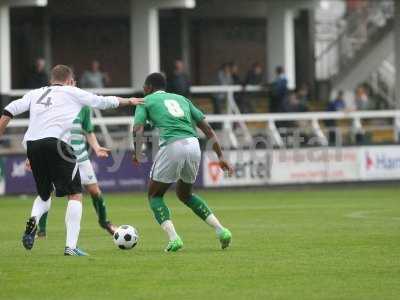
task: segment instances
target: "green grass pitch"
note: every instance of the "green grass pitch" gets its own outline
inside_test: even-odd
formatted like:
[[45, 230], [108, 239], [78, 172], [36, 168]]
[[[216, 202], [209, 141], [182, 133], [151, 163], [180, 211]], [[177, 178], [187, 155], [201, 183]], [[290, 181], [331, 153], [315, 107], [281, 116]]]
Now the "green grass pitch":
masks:
[[55, 198], [49, 219], [48, 240], [38, 240], [32, 252], [22, 249], [20, 240], [26, 218], [30, 212], [31, 200], [4, 197], [0, 198], [0, 299], [75, 299], [202, 299], [364, 299], [400, 299], [400, 194], [395, 187], [346, 187], [339, 188], [280, 191], [276, 190], [210, 191], [199, 191], [234, 236], [232, 247], [226, 251], [220, 251], [213, 231], [198, 219], [170, 193], [166, 198], [178, 231], [185, 242], [183, 252], [167, 254], [162, 251], [167, 242], [163, 232], [155, 222], [147, 205], [144, 193], [106, 195], [110, 218], [117, 224], [131, 224], [137, 227], [141, 238], [137, 247], [129, 252], [116, 249], [110, 237], [97, 226], [94, 212], [89, 199], [85, 199], [81, 234], [79, 245], [90, 253], [91, 257], [64, 257], [64, 216], [66, 201]]

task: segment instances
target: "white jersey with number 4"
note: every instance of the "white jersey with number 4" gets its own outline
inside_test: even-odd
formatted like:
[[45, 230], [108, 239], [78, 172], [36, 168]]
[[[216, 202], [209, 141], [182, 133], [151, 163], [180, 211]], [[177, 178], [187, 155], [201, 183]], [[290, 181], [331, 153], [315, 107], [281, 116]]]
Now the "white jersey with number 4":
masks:
[[5, 113], [8, 113], [13, 116], [29, 111], [30, 116], [28, 129], [24, 137], [23, 144], [25, 145], [27, 141], [32, 141], [52, 137], [59, 139], [69, 144], [70, 140], [70, 133], [74, 120], [84, 106], [101, 109], [117, 108], [119, 104], [117, 97], [110, 96], [108, 97], [99, 96], [85, 91], [76, 87], [68, 86], [55, 85], [33, 90], [29, 92], [21, 98], [12, 102], [4, 108]]

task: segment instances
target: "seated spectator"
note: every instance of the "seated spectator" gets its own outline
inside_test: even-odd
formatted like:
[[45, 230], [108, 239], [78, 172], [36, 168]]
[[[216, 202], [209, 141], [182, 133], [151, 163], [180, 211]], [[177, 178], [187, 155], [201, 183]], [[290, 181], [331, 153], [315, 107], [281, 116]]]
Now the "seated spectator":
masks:
[[187, 97], [190, 95], [190, 88], [191, 84], [189, 76], [186, 72], [185, 67], [185, 66], [182, 60], [176, 60], [174, 66], [174, 70], [172, 75], [170, 76], [168, 84], [168, 90], [169, 92], [179, 94], [184, 96]]
[[[344, 111], [346, 108], [344, 97], [344, 92], [341, 90], [339, 90], [336, 97], [331, 101], [329, 102], [327, 107], [327, 111], [332, 112], [340, 111]], [[336, 144], [337, 138], [338, 138], [337, 125], [337, 121], [335, 120], [328, 120], [330, 119], [324, 121], [325, 124], [328, 128], [328, 141], [330, 145]]]
[[327, 107], [327, 111], [341, 111], [345, 110], [344, 92], [341, 90], [340, 90], [335, 98], [331, 101], [329, 103]]
[[302, 104], [307, 106], [311, 100], [310, 97], [309, 89], [307, 84], [302, 84], [298, 90], [297, 95], [299, 99], [299, 100]]
[[[360, 111], [369, 109], [369, 99], [366, 87], [364, 85], [360, 85], [356, 90], [355, 96], [354, 101], [355, 99], [355, 104], [356, 110]], [[365, 140], [365, 135], [362, 129], [358, 129], [355, 133], [355, 142], [357, 145], [364, 144]]]
[[255, 62], [252, 66], [252, 67], [248, 72], [246, 78], [244, 82], [244, 85], [259, 85], [263, 84], [264, 80], [263, 71], [261, 64], [259, 62]]
[[106, 84], [110, 83], [110, 79], [107, 73], [102, 72], [100, 64], [97, 60], [93, 60], [91, 64], [91, 69], [89, 70], [84, 71], [80, 81], [80, 86], [83, 88], [104, 88]]
[[45, 68], [46, 66], [46, 61], [42, 58], [38, 58], [35, 62], [34, 68], [27, 83], [27, 87], [30, 89], [34, 89], [43, 87], [48, 85], [49, 83], [49, 78]]
[[360, 111], [361, 110], [368, 110], [369, 106], [369, 100], [368, 95], [366, 89], [363, 85], [358, 86], [355, 93], [355, 102], [356, 110]]
[[284, 102], [288, 92], [287, 83], [288, 83], [287, 78], [285, 74], [284, 68], [282, 66], [278, 66], [277, 68], [276, 66], [276, 77], [274, 81], [270, 84], [270, 96], [269, 111], [274, 113], [276, 112], [280, 112], [282, 111], [282, 107], [284, 104]]
[[[232, 85], [233, 83], [233, 79], [231, 65], [228, 63], [224, 63], [220, 68], [217, 74], [217, 82], [216, 80], [217, 85]], [[214, 112], [216, 114], [220, 114], [222, 111], [222, 104], [223, 106], [226, 100], [226, 93], [216, 93], [212, 99], [213, 100]]]
[[242, 85], [243, 82], [242, 81], [240, 77], [239, 67], [235, 62], [231, 62], [229, 63], [231, 72], [232, 80], [232, 84], [235, 85]]
[[[289, 91], [286, 98], [283, 102], [282, 111], [288, 113], [297, 113], [309, 111], [307, 107], [301, 103], [295, 91]], [[280, 128], [290, 129], [287, 133], [286, 137], [292, 136], [295, 130], [307, 128], [307, 123], [303, 121], [279, 121], [276, 125]], [[301, 136], [306, 139], [306, 135], [301, 131]]]
[[298, 97], [297, 93], [294, 91], [290, 91], [287, 98], [284, 102], [283, 109], [284, 112], [304, 112], [308, 111], [308, 107], [302, 103]]
[[[241, 85], [244, 83], [243, 82], [240, 77], [239, 71], [239, 67], [235, 62], [231, 62], [230, 65], [232, 77], [232, 84], [235, 85]], [[243, 101], [244, 103], [243, 95], [241, 92], [237, 92], [234, 94], [234, 98], [236, 103], [238, 107], [241, 112], [244, 112]]]
[[[241, 92], [236, 92], [234, 95], [235, 101], [241, 113], [251, 113], [253, 110], [251, 102], [247, 99], [246, 99], [244, 94], [241, 90]], [[233, 84], [236, 85], [244, 85], [244, 83], [241, 79], [239, 73], [239, 68], [237, 64], [233, 62], [231, 64], [230, 62], [232, 75]]]
[[[262, 67], [260, 63], [259, 62], [255, 62], [247, 73], [246, 77], [243, 83], [243, 87], [245, 88], [245, 86], [250, 85], [263, 85], [264, 83], [264, 76]], [[244, 94], [247, 98], [245, 102], [246, 108], [246, 113], [250, 113], [254, 112], [254, 106], [252, 101], [255, 100], [249, 95]]]
[[232, 85], [233, 83], [233, 81], [232, 68], [230, 63], [224, 63], [220, 68], [217, 75], [217, 84], [220, 85]]

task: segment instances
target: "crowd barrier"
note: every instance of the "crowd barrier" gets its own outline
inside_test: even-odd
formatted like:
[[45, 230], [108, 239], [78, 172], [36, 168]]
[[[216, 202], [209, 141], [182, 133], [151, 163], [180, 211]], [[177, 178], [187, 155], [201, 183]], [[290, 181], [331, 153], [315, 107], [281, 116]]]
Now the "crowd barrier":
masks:
[[[222, 115], [211, 114], [207, 115], [207, 120], [211, 123], [224, 124], [224, 128], [232, 141], [231, 145], [236, 148], [240, 146], [237, 141], [236, 134], [233, 124], [238, 123], [265, 122], [266, 126], [266, 133], [271, 137], [274, 144], [282, 148], [285, 144], [281, 133], [277, 127], [277, 122], [288, 121], [304, 121], [309, 122], [309, 127], [313, 134], [317, 139], [318, 145], [325, 146], [328, 144], [328, 139], [321, 125], [326, 120], [349, 120], [351, 123], [351, 130], [353, 134], [362, 133], [364, 130], [362, 122], [366, 120], [383, 120], [390, 123], [388, 125], [393, 131], [393, 141], [399, 142], [400, 132], [400, 110], [383, 110], [381, 111], [364, 111], [342, 112], [317, 112], [295, 113], [274, 113], [252, 114], [220, 114]], [[105, 128], [111, 125], [119, 125], [128, 126], [132, 130], [133, 117], [100, 117], [93, 118], [93, 124]], [[13, 119], [8, 126], [11, 128], [27, 128], [29, 121], [28, 119]], [[111, 142], [105, 145], [110, 148], [116, 148], [110, 136]], [[245, 139], [247, 143], [251, 144], [252, 137]], [[376, 129], [381, 127], [381, 125], [376, 125]]]
[[[195, 186], [202, 188], [251, 186], [289, 185], [317, 183], [374, 181], [391, 180], [400, 180], [400, 146], [363, 146], [359, 147], [343, 147], [339, 148], [325, 147], [294, 149], [254, 150], [237, 150], [225, 152], [234, 167], [235, 171], [233, 176], [229, 177], [219, 169], [215, 155], [210, 152], [204, 152], [202, 164]], [[146, 188], [152, 162], [145, 162], [139, 167], [133, 166], [130, 160], [132, 154], [128, 152], [121, 155], [120, 159], [99, 159], [94, 157], [92, 161], [101, 187], [104, 192], [119, 192], [140, 191]], [[0, 156], [0, 194], [33, 194], [35, 190], [32, 174], [25, 170], [25, 156], [21, 155]]]
[[[217, 94], [224, 97], [218, 97], [218, 101], [222, 101], [221, 106], [225, 106], [226, 115], [240, 115], [241, 113], [239, 108], [235, 101], [234, 94], [239, 92], [254, 93], [266, 92], [266, 88], [262, 86], [246, 85], [248, 86], [234, 85], [226, 85], [222, 86], [218, 85], [211, 85], [207, 86], [191, 86], [190, 91], [192, 96], [204, 95], [213, 97]], [[99, 121], [95, 124], [99, 126], [104, 138], [105, 145], [110, 148], [114, 148], [114, 143], [112, 138], [108, 129], [108, 125], [120, 125], [131, 124], [132, 119], [123, 117], [111, 118], [105, 118], [100, 110], [94, 109], [94, 117]], [[106, 96], [109, 95], [118, 95], [129, 96], [141, 94], [144, 91], [128, 87], [123, 87], [119, 88], [85, 89], [85, 90], [93, 93]], [[222, 123], [224, 128], [229, 134], [229, 138], [232, 145], [236, 147], [240, 144], [239, 143], [234, 132], [232, 122], [226, 120]], [[240, 119], [236, 121], [240, 127], [247, 141], [250, 141], [251, 135], [246, 123], [245, 119]], [[15, 89], [10, 91], [9, 95], [13, 98], [21, 97], [30, 91], [29, 90], [19, 89]], [[27, 119], [19, 119], [13, 121], [10, 125], [10, 127], [25, 127], [29, 124]]]
[[[191, 93], [194, 95], [210, 95], [221, 94], [226, 95], [219, 100], [224, 101], [226, 106], [226, 114], [208, 114], [207, 117], [208, 122], [221, 124], [224, 131], [228, 133], [228, 138], [230, 145], [234, 148], [238, 148], [242, 142], [238, 140], [235, 124], [239, 126], [241, 135], [243, 135], [245, 142], [251, 144], [252, 140], [252, 135], [247, 125], [252, 122], [265, 122], [268, 134], [272, 137], [274, 144], [280, 147], [284, 146], [284, 141], [277, 127], [277, 122], [296, 121], [302, 121], [309, 122], [309, 128], [313, 135], [317, 138], [319, 145], [324, 146], [328, 145], [328, 138], [322, 124], [327, 120], [349, 120], [351, 123], [351, 130], [353, 135], [364, 132], [363, 121], [370, 120], [381, 120], [387, 122], [388, 126], [393, 129], [393, 141], [399, 142], [400, 132], [400, 110], [353, 111], [333, 112], [282, 113], [265, 113], [243, 114], [240, 111], [234, 99], [234, 93], [240, 92], [255, 93], [266, 92], [262, 86], [248, 86], [244, 87], [239, 85], [225, 86], [214, 86], [191, 86]], [[116, 147], [115, 142], [111, 136], [108, 127], [114, 125], [132, 126], [132, 117], [104, 117], [99, 110], [94, 110], [94, 116], [93, 123], [100, 127], [104, 140], [105, 146], [112, 148]], [[91, 92], [104, 95], [131, 95], [141, 91], [130, 88], [107, 88], [105, 89], [87, 89]], [[28, 119], [15, 119], [10, 123], [9, 127], [14, 128], [26, 128], [29, 121]], [[25, 94], [29, 90], [12, 90], [9, 94], [13, 97], [19, 97]]]

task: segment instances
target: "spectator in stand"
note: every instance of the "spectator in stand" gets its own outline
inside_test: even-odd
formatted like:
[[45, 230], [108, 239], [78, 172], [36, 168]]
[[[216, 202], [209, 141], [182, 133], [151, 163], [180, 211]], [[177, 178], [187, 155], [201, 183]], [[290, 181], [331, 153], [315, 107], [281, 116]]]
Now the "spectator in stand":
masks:
[[[253, 110], [250, 100], [249, 102], [244, 96], [243, 90], [239, 92], [236, 92], [234, 95], [235, 101], [238, 106], [241, 113], [251, 113]], [[231, 64], [230, 62], [232, 75], [233, 84], [236, 85], [245, 86], [244, 82], [241, 79], [239, 73], [239, 69], [238, 65], [234, 62], [232, 62]]]
[[[283, 103], [281, 108], [282, 112], [289, 113], [295, 113], [304, 112], [308, 111], [308, 108], [301, 103], [296, 92], [297, 91], [291, 90], [293, 91], [288, 91], [286, 99], [284, 99]], [[289, 128], [302, 128], [306, 127], [306, 123], [299, 121], [282, 121], [278, 123], [277, 122], [278, 127]]]
[[327, 109], [327, 111], [333, 112], [336, 111], [341, 111], [345, 110], [344, 92], [341, 90], [339, 90], [336, 97], [331, 101], [329, 103]]
[[233, 81], [232, 68], [230, 63], [224, 63], [220, 68], [218, 72], [217, 79], [217, 84], [220, 85], [232, 85], [233, 83]]
[[248, 72], [245, 80], [244, 85], [259, 85], [263, 84], [264, 80], [263, 71], [261, 64], [259, 62], [255, 62], [252, 66], [252, 67]]
[[299, 100], [303, 105], [308, 106], [310, 102], [310, 95], [308, 85], [304, 83], [305, 84], [302, 84], [298, 90], [297, 95], [299, 99]]
[[233, 85], [242, 85], [243, 83], [240, 77], [240, 74], [238, 65], [234, 62], [231, 62], [229, 63], [231, 72], [232, 80]]
[[269, 110], [274, 113], [277, 112], [281, 112], [282, 110], [283, 105], [288, 93], [287, 82], [287, 78], [285, 74], [284, 69], [282, 66], [278, 66], [277, 68], [276, 66], [276, 76], [275, 80], [271, 83], [270, 90], [270, 101]]
[[[354, 99], [355, 103], [355, 106], [356, 110], [360, 111], [369, 109], [369, 99], [366, 87], [363, 85], [359, 85], [356, 90]], [[365, 136], [364, 132], [360, 127], [355, 133], [355, 143], [358, 145], [363, 144], [365, 141]]]
[[101, 71], [101, 66], [98, 60], [93, 60], [91, 64], [91, 66], [90, 70], [86, 70], [83, 74], [80, 81], [80, 84], [82, 88], [104, 88], [106, 84], [110, 83], [110, 79], [107, 73]]
[[[231, 65], [228, 63], [224, 63], [220, 68], [217, 75], [217, 85], [222, 85], [220, 86], [228, 85], [232, 85], [233, 83], [233, 79]], [[226, 93], [219, 93], [214, 95], [213, 99], [214, 113], [219, 115], [222, 111], [222, 106], [226, 100]]]
[[368, 95], [366, 89], [363, 85], [361, 85], [357, 87], [355, 95], [355, 104], [356, 110], [360, 111], [361, 110], [368, 110], [369, 106], [369, 100]]
[[178, 94], [182, 95], [186, 97], [189, 97], [190, 93], [190, 88], [191, 84], [189, 75], [186, 73], [185, 66], [183, 62], [183, 61], [179, 59], [175, 61], [173, 74], [170, 77], [170, 79], [168, 83], [168, 90], [169, 92]]
[[[263, 70], [261, 65], [259, 62], [255, 62], [247, 73], [246, 77], [243, 84], [243, 89], [248, 85], [263, 85], [264, 83], [264, 79]], [[246, 106], [246, 113], [250, 113], [254, 112], [253, 99], [248, 95], [246, 100], [244, 103]], [[242, 95], [246, 97], [246, 94]]]
[[283, 112], [291, 113], [300, 112], [304, 112], [308, 111], [308, 107], [301, 102], [296, 91], [290, 91], [288, 94], [287, 99], [284, 100], [282, 108], [283, 108]]
[[[344, 92], [341, 90], [339, 90], [336, 97], [331, 101], [329, 102], [327, 107], [327, 111], [331, 112], [344, 111], [346, 108], [344, 97]], [[329, 144], [336, 144], [338, 134], [337, 131], [337, 121], [335, 120], [328, 120], [330, 119], [324, 121], [325, 125], [328, 129], [328, 138]]]
[[46, 68], [46, 61], [42, 58], [37, 58], [35, 62], [34, 68], [27, 83], [27, 87], [30, 89], [34, 89], [49, 85], [49, 78], [45, 68]]

